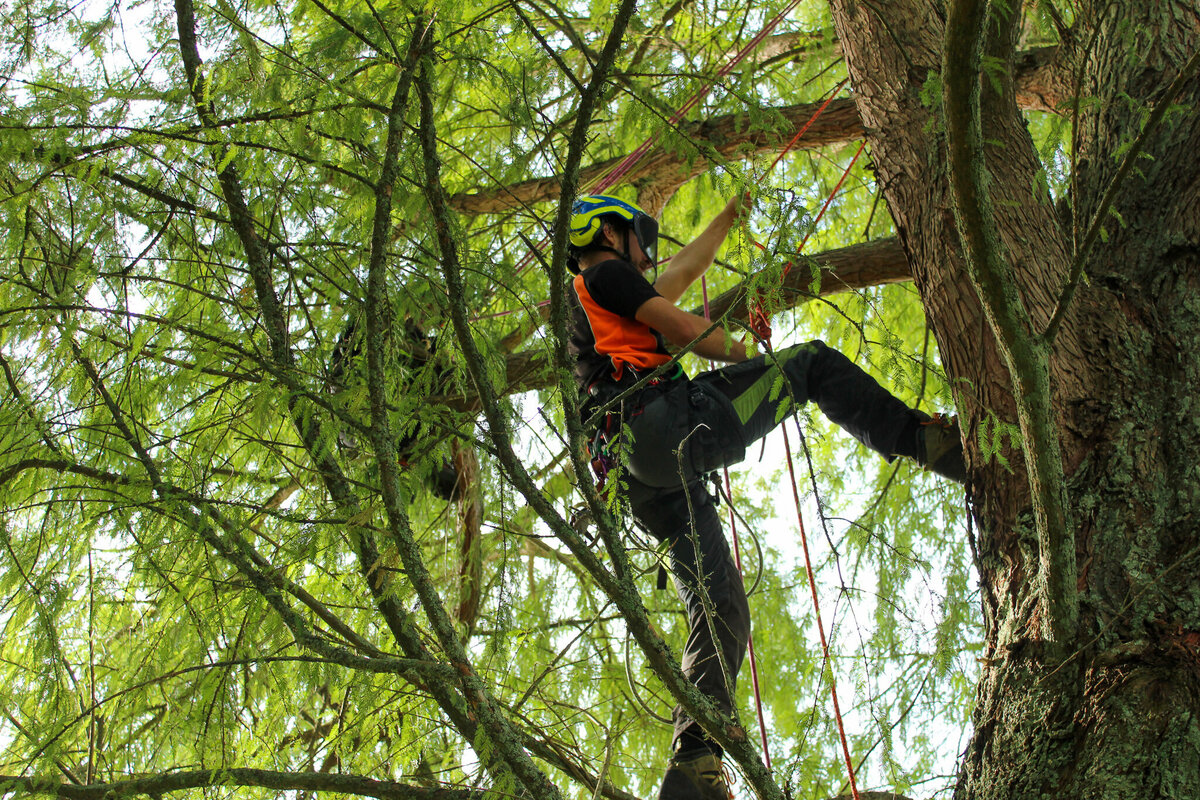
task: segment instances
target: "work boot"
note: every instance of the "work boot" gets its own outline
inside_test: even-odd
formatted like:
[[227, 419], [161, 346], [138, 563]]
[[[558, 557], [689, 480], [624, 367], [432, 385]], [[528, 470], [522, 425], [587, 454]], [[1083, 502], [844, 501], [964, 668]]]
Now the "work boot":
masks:
[[725, 779], [722, 762], [718, 756], [707, 749], [676, 754], [670, 761], [657, 800], [732, 800], [733, 796]]
[[920, 451], [919, 461], [925, 469], [959, 483], [966, 483], [966, 472], [960, 428], [956, 417], [948, 417], [938, 414], [921, 424], [918, 440]]

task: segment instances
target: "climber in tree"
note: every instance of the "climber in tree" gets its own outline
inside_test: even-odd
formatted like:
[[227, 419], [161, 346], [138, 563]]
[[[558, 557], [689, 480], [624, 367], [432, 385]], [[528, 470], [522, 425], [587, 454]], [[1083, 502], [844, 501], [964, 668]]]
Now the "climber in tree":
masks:
[[[679, 250], [651, 284], [644, 274], [656, 266], [657, 222], [637, 206], [606, 195], [590, 195], [577, 198], [572, 209], [568, 264], [575, 276], [570, 285], [572, 324], [570, 344], [585, 424], [591, 423], [591, 457], [602, 479], [607, 468], [622, 462], [621, 489], [634, 517], [659, 540], [667, 542], [677, 591], [687, 611], [690, 629], [682, 655], [683, 672], [723, 710], [731, 714], [736, 677], [745, 654], [750, 628], [748, 600], [703, 476], [743, 459], [747, 446], [770, 431], [782, 417], [779, 404], [814, 402], [829, 419], [888, 460], [903, 455], [954, 481], [966, 481], [958, 426], [909, 408], [839, 352], [818, 341], [788, 347], [772, 355], [748, 358], [745, 346], [708, 321], [675, 306], [687, 288], [705, 273], [747, 202], [743, 196], [733, 197], [697, 238]], [[659, 794], [660, 800], [725, 800], [729, 796], [721, 768], [722, 749], [680, 708], [675, 708], [672, 753]], [[655, 379], [648, 376], [673, 360], [666, 343], [730, 365], [689, 378], [676, 363]], [[771, 391], [783, 376], [791, 392]], [[705, 619], [705, 594], [716, 619]]]

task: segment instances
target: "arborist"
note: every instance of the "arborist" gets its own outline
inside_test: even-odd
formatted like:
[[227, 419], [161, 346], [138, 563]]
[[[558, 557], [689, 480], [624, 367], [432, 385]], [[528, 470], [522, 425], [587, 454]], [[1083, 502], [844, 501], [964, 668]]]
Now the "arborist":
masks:
[[[635, 205], [604, 194], [577, 197], [572, 209], [568, 264], [575, 276], [570, 285], [572, 324], [570, 344], [585, 423], [591, 421], [591, 456], [600, 476], [619, 459], [621, 490], [635, 519], [669, 549], [670, 565], [690, 626], [681, 661], [684, 673], [724, 711], [731, 714], [737, 673], [745, 656], [750, 627], [745, 591], [704, 478], [707, 474], [743, 459], [748, 445], [766, 435], [783, 416], [779, 404], [814, 402], [829, 419], [888, 460], [903, 455], [954, 481], [966, 481], [958, 426], [910, 408], [839, 352], [817, 340], [748, 359], [745, 345], [705, 319], [676, 307], [685, 290], [704, 274], [749, 201], [741, 194], [730, 200], [698, 237], [677, 252], [651, 282], [645, 274], [656, 267], [658, 222]], [[726, 800], [730, 795], [721, 769], [722, 750], [681, 707], [674, 710], [673, 749], [659, 793], [659, 800]], [[729, 365], [689, 378], [677, 363], [649, 381], [648, 376], [673, 361], [667, 343]], [[791, 391], [777, 391], [782, 375]], [[711, 626], [705, 615], [706, 603], [714, 615]]]

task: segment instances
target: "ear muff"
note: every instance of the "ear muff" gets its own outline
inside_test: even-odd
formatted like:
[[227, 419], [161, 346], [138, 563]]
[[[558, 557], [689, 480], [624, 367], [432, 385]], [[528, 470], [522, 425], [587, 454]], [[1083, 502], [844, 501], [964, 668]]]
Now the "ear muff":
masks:
[[570, 244], [577, 248], [584, 248], [592, 244], [596, 236], [603, 226], [602, 214], [593, 214], [586, 212], [572, 214], [572, 225], [570, 233]]
[[641, 214], [633, 219], [633, 230], [640, 247], [653, 263], [657, 266], [657, 249], [658, 227], [657, 221], [645, 214]]

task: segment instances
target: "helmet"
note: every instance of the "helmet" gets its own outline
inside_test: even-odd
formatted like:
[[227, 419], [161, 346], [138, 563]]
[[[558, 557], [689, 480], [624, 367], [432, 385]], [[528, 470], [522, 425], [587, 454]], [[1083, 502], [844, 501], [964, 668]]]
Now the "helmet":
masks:
[[[608, 195], [585, 195], [577, 198], [572, 207], [569, 237], [571, 248], [576, 251], [584, 249], [593, 244], [602, 227], [605, 218], [617, 217], [625, 221], [632, 230], [642, 250], [652, 261], [656, 261], [658, 226], [657, 222], [637, 206]], [[622, 255], [628, 258], [628, 251]]]

